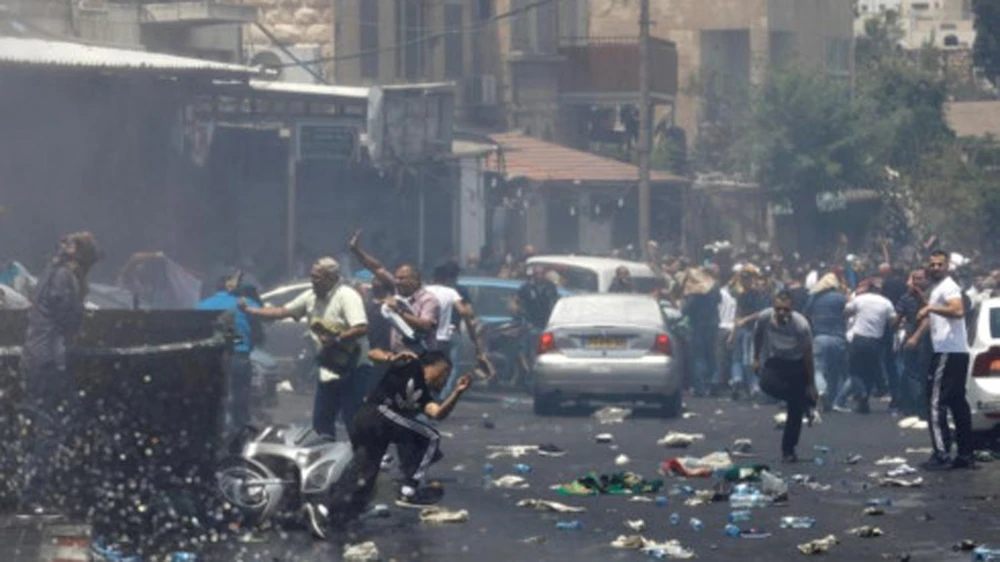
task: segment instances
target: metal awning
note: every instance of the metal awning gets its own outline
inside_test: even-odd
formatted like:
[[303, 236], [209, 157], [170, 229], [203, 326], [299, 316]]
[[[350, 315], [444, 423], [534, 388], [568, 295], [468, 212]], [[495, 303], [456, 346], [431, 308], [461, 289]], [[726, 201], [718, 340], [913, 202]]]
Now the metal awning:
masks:
[[261, 73], [261, 68], [144, 51], [82, 44], [72, 42], [35, 38], [13, 37], [0, 37], [0, 67], [50, 67], [70, 69], [93, 69], [109, 71], [119, 70], [126, 71], [156, 73], [197, 74], [218, 77], [241, 78], [245, 79]]

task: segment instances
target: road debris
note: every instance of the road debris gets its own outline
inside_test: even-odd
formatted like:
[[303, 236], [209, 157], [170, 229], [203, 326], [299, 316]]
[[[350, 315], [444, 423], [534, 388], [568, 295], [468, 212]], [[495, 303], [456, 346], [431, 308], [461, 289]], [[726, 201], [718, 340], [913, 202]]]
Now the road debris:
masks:
[[616, 457], [615, 461], [615, 465], [620, 467], [628, 465], [631, 461], [627, 455], [621, 454]]
[[632, 414], [632, 410], [628, 409], [609, 406], [601, 409], [594, 413], [594, 417], [602, 424], [610, 424], [621, 423]]
[[901, 478], [884, 478], [879, 481], [880, 485], [884, 487], [897, 487], [910, 488], [923, 486], [923, 477], [917, 477], [913, 479], [909, 480]]
[[670, 432], [656, 442], [658, 445], [670, 448], [685, 448], [697, 441], [704, 440], [704, 434], [688, 434], [677, 432]]
[[545, 543], [548, 539], [544, 536], [531, 536], [533, 537], [528, 537], [519, 541], [525, 544], [534, 544], [536, 545]]
[[830, 548], [839, 543], [835, 535], [829, 535], [821, 539], [817, 539], [806, 543], [800, 544], [797, 547], [800, 552], [807, 555], [813, 555], [822, 554], [828, 551]]
[[535, 445], [504, 445], [502, 446], [487, 446], [488, 451], [492, 451], [487, 457], [488, 460], [493, 460], [499, 458], [509, 457], [516, 458], [539, 452], [539, 446]]
[[613, 434], [607, 433], [602, 433], [595, 436], [595, 441], [598, 443], [605, 444], [613, 442], [614, 438]]
[[751, 453], [752, 449], [752, 440], [748, 438], [737, 438], [734, 442], [730, 450], [730, 454], [739, 454], [746, 455]]
[[911, 454], [916, 455], [929, 455], [933, 453], [933, 449], [930, 447], [921, 447], [915, 448], [907, 447], [904, 452], [909, 455]]
[[662, 543], [658, 543], [639, 535], [621, 535], [610, 543], [612, 547], [620, 549], [635, 550], [641, 550], [648, 555], [656, 558], [663, 559], [669, 558], [676, 559], [689, 559], [694, 557], [694, 551], [683, 547], [679, 541], [675, 540], [670, 540]]
[[681, 457], [668, 459], [661, 464], [661, 473], [692, 477], [711, 477], [715, 471], [723, 471], [732, 468], [734, 463], [729, 455], [724, 452], [715, 452], [700, 458], [690, 457]]
[[879, 507], [868, 507], [864, 509], [863, 514], [870, 516], [880, 516], [885, 514], [885, 510]]
[[858, 464], [862, 459], [863, 461], [863, 456], [859, 454], [851, 454], [844, 460], [844, 464], [850, 465], [854, 465]]
[[517, 502], [517, 507], [524, 507], [533, 508], [540, 511], [548, 511], [562, 513], [578, 513], [587, 511], [585, 507], [571, 506], [557, 502], [539, 499], [524, 499]]
[[898, 427], [902, 429], [927, 430], [928, 428], [928, 423], [916, 416], [912, 416], [901, 419], [898, 423]]
[[629, 529], [635, 532], [641, 532], [645, 530], [646, 524], [644, 520], [640, 519], [636, 520], [625, 520], [625, 526]]
[[342, 557], [345, 562], [378, 562], [380, 559], [380, 554], [376, 545], [374, 542], [370, 541], [352, 545], [345, 545]]
[[875, 464], [878, 466], [893, 465], [904, 464], [908, 461], [904, 458], [900, 457], [890, 457], [886, 456], [876, 461]]
[[505, 475], [493, 481], [493, 485], [499, 488], [510, 489], [525, 489], [530, 487], [530, 485], [526, 479], [520, 476], [512, 475]]
[[872, 538], [884, 535], [884, 532], [879, 527], [871, 526], [863, 526], [854, 528], [847, 530], [849, 534], [862, 538]]
[[893, 469], [888, 471], [886, 475], [893, 478], [904, 476], [917, 473], [917, 470], [907, 464], [902, 464]]
[[617, 495], [646, 494], [658, 492], [663, 485], [663, 480], [652, 480], [648, 481], [640, 475], [629, 472], [623, 472], [610, 475], [591, 473], [570, 483], [552, 486], [561, 495], [575, 496], [596, 495], [602, 494]]
[[469, 512], [466, 510], [451, 510], [441, 507], [428, 507], [421, 510], [420, 515], [421, 522], [431, 524], [460, 523], [466, 523], [469, 519]]
[[699, 416], [700, 415], [696, 412], [684, 412], [682, 415], [682, 419], [691, 419]]

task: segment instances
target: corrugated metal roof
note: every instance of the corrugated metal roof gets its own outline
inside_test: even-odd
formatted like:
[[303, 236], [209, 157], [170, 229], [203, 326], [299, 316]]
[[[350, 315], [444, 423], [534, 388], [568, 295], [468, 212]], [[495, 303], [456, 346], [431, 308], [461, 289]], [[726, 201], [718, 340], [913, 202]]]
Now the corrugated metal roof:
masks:
[[222, 63], [193, 58], [143, 51], [34, 38], [10, 37], [0, 37], [0, 65], [74, 67], [84, 68], [187, 72], [198, 72], [214, 74], [250, 76], [259, 73], [258, 69], [241, 65]]
[[[535, 182], [612, 183], [639, 182], [639, 170], [637, 166], [610, 158], [548, 142], [519, 133], [503, 133], [489, 136], [502, 147], [507, 175], [511, 177], [523, 177]], [[651, 182], [688, 182], [685, 178], [661, 171], [652, 171]]]

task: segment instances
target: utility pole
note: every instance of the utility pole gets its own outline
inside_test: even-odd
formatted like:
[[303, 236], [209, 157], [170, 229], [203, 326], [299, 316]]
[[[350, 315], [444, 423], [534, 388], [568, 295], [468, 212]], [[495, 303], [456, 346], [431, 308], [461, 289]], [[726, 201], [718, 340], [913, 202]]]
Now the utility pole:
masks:
[[638, 154], [639, 161], [638, 208], [639, 217], [638, 224], [638, 248], [643, 249], [650, 238], [651, 194], [650, 177], [651, 133], [650, 61], [649, 56], [650, 30], [650, 0], [640, 0], [640, 7], [639, 26], [640, 30], [639, 49], [639, 85], [640, 89]]

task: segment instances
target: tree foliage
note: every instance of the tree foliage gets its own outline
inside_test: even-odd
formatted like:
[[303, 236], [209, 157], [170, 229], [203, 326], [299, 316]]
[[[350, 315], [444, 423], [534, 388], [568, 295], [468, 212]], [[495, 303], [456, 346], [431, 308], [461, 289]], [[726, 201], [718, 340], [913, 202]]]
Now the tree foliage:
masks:
[[1000, 3], [995, 0], [972, 0], [972, 6], [976, 35], [973, 50], [975, 64], [985, 69], [988, 79], [996, 85], [1000, 76]]

